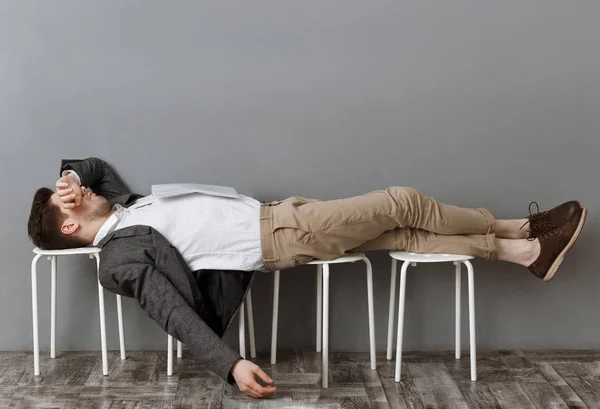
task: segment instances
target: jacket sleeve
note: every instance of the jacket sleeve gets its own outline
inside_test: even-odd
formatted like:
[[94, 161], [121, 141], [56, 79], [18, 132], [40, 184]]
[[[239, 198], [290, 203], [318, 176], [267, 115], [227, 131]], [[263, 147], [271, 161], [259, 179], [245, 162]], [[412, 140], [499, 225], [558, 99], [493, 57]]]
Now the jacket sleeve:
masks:
[[70, 170], [76, 172], [80, 179], [81, 185], [91, 188], [94, 192], [110, 200], [115, 197], [130, 193], [130, 190], [114, 171], [108, 163], [96, 157], [92, 157], [85, 159], [63, 159], [61, 165], [61, 176], [64, 171]]
[[232, 385], [234, 381], [230, 372], [235, 361], [242, 358], [217, 336], [189, 305], [174, 285], [151, 263], [131, 263], [127, 264], [107, 266], [108, 270], [100, 274], [101, 284], [107, 288], [123, 295], [135, 297], [146, 314], [153, 319], [168, 333], [185, 344], [193, 355], [204, 365]]

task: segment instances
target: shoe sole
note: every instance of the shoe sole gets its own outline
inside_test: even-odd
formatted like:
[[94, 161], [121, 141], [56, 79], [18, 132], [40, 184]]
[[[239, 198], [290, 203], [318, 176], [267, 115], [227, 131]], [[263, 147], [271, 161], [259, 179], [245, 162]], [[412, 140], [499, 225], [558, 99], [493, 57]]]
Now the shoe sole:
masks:
[[584, 226], [587, 214], [587, 209], [583, 207], [581, 218], [572, 238], [555, 260], [546, 274], [542, 280], [547, 282], [547, 281], [551, 280], [554, 276], [556, 272], [564, 260], [565, 255], [573, 246], [575, 242], [578, 238]]

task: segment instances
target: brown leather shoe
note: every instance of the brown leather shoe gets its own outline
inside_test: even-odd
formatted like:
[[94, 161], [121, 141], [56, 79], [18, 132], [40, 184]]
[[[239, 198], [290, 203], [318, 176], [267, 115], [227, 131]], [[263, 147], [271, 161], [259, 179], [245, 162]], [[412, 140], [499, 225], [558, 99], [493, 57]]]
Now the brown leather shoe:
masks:
[[[539, 207], [536, 201], [530, 203], [529, 209], [531, 215], [527, 217], [528, 221], [523, 227], [529, 223], [529, 238], [534, 239], [542, 236], [547, 233], [564, 225], [575, 218], [578, 218], [583, 208], [579, 201], [570, 201], [562, 204], [547, 211], [539, 212]], [[533, 214], [530, 209], [533, 204], [537, 207], [537, 213]]]
[[584, 225], [588, 209], [582, 208], [578, 211], [575, 211], [567, 221], [558, 227], [541, 234], [537, 237], [540, 243], [540, 254], [536, 261], [527, 268], [538, 277], [548, 282], [554, 275], [563, 261], [566, 253], [573, 245], [579, 236]]

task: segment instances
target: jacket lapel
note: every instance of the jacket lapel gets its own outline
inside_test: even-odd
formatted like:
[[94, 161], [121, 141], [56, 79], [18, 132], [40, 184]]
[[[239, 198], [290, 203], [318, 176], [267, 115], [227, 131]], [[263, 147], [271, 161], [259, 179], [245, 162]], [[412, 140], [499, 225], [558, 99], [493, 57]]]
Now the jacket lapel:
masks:
[[[198, 288], [193, 275], [183, 258], [175, 247], [170, 244], [161, 234], [150, 226], [142, 225], [136, 225], [115, 230], [105, 236], [97, 245], [102, 249], [110, 240], [126, 240], [134, 246], [148, 247], [148, 251], [152, 253], [156, 250], [156, 255], [154, 259], [154, 267], [162, 274], [175, 286], [185, 299], [189, 305], [195, 308], [195, 299], [199, 292]], [[122, 248], [119, 246], [112, 246], [116, 249]], [[150, 235], [151, 238], [142, 238]], [[125, 248], [128, 246], [121, 246]]]

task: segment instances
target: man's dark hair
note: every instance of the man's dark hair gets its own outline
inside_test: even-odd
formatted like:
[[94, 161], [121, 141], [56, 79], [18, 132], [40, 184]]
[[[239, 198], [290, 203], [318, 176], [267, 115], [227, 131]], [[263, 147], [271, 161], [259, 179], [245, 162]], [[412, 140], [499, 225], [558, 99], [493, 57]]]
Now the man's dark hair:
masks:
[[52, 203], [50, 199], [54, 192], [48, 188], [44, 187], [37, 190], [34, 196], [28, 222], [28, 234], [34, 245], [42, 249], [49, 250], [83, 247], [87, 245], [83, 239], [70, 235], [63, 234], [61, 231], [61, 226], [67, 216], [63, 214], [59, 206]]

